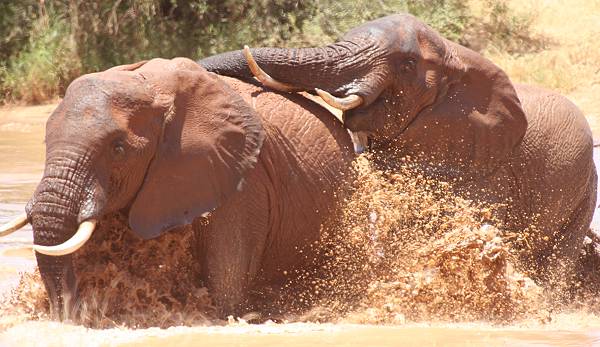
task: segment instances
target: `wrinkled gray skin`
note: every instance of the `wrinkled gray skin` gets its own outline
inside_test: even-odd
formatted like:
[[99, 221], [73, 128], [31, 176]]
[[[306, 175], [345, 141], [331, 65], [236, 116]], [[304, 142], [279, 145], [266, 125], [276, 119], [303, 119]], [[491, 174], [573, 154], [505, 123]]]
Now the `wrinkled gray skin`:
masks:
[[[481, 201], [506, 203], [508, 207], [500, 218], [508, 229], [522, 230], [532, 226], [533, 233], [528, 237], [526, 254], [541, 278], [549, 278], [552, 271], [559, 277], [579, 269], [578, 257], [584, 237], [588, 231], [596, 200], [596, 170], [592, 158], [592, 137], [590, 129], [580, 110], [564, 97], [553, 92], [530, 86], [513, 85], [501, 69], [477, 53], [443, 38], [431, 28], [410, 15], [401, 14], [386, 17], [366, 23], [350, 31], [339, 41], [323, 47], [295, 49], [267, 48], [252, 49], [252, 53], [259, 66], [274, 79], [309, 91], [319, 88], [339, 97], [357, 94], [365, 100], [361, 106], [344, 113], [344, 123], [351, 131], [364, 131], [370, 136], [372, 151], [397, 158], [409, 155], [418, 160], [425, 171], [435, 177], [456, 182], [462, 192]], [[208, 70], [225, 75], [249, 78], [251, 74], [240, 50], [214, 56], [198, 61]]]
[[[198, 236], [197, 253], [203, 268], [203, 278], [222, 314], [235, 314], [250, 288], [281, 285], [294, 270], [302, 270], [314, 264], [315, 251], [310, 245], [319, 240], [321, 226], [335, 210], [337, 189], [351, 172], [352, 146], [347, 132], [335, 118], [319, 106], [298, 95], [281, 96], [253, 85], [207, 72], [189, 59], [178, 58], [171, 60], [160, 59], [113, 68], [103, 72], [82, 76], [70, 85], [63, 100], [48, 120], [46, 132], [46, 160], [44, 176], [26, 210], [34, 231], [34, 242], [38, 245], [56, 245], [70, 238], [81, 222], [119, 211], [128, 215], [131, 229], [143, 238], [152, 238], [179, 226], [188, 224], [208, 212], [208, 224], [194, 223]], [[39, 269], [50, 299], [52, 316], [57, 320], [77, 317], [77, 290], [72, 255], [53, 257], [36, 253]]]

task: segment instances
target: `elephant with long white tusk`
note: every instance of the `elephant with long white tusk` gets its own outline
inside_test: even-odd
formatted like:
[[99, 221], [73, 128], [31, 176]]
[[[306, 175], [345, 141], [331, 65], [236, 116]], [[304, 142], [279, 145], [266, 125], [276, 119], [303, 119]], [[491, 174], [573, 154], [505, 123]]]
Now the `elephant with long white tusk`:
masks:
[[[98, 222], [94, 219], [81, 223], [76, 233], [70, 239], [59, 245], [51, 246], [33, 245], [33, 249], [39, 253], [51, 256], [60, 256], [70, 254], [76, 251], [84, 245], [86, 241], [90, 238]], [[29, 222], [27, 214], [23, 213], [11, 221], [1, 226], [0, 227], [0, 237], [6, 236], [11, 234], [26, 226]]]
[[[250, 290], [260, 285], [275, 286], [284, 284], [295, 271], [318, 264], [319, 254], [313, 246], [321, 237], [321, 226], [336, 214], [338, 201], [344, 197], [344, 178], [352, 179], [353, 143], [341, 123], [320, 106], [298, 95], [272, 93], [259, 86], [209, 73], [190, 59], [176, 58], [171, 60], [155, 59], [82, 76], [71, 83], [62, 101], [48, 119], [46, 127], [46, 158], [44, 174], [23, 215], [0, 229], [3, 236], [30, 222], [33, 228], [34, 248], [41, 276], [49, 296], [52, 316], [57, 319], [75, 318], [78, 312], [77, 270], [74, 266], [74, 252], [84, 252], [101, 230], [102, 217], [119, 212], [127, 216], [131, 230], [142, 239], [155, 238], [202, 218], [205, 222], [193, 224], [198, 238], [197, 260], [202, 267], [202, 281], [209, 289], [215, 303], [223, 315], [238, 314]], [[296, 136], [301, 128], [305, 134]]]
[[92, 219], [88, 221], [83, 222], [79, 227], [76, 233], [68, 240], [61, 244], [53, 246], [48, 246], [34, 245], [33, 248], [36, 252], [47, 255], [52, 256], [61, 256], [70, 254], [76, 251], [86, 243], [92, 235], [98, 221]]

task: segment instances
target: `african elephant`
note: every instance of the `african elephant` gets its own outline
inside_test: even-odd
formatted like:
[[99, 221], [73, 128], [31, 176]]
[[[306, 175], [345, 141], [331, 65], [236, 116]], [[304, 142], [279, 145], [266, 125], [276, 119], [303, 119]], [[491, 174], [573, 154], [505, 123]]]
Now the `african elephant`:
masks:
[[229, 52], [198, 61], [207, 70], [230, 76], [252, 77], [249, 66], [264, 84], [285, 91], [314, 90], [333, 106], [344, 110], [343, 120], [347, 128], [355, 133], [359, 147], [367, 146], [367, 138], [373, 151], [397, 158], [408, 156], [415, 158], [426, 173], [444, 180], [454, 182], [461, 192], [480, 201], [507, 204], [505, 212], [500, 218], [507, 228], [522, 230], [528, 227], [534, 231], [526, 237], [526, 256], [542, 278], [547, 278], [553, 270], [573, 271], [585, 235], [588, 230], [595, 206], [597, 178], [592, 156], [593, 143], [590, 129], [581, 111], [563, 96], [537, 87], [513, 84], [500, 68], [476, 52], [443, 38], [434, 30], [411, 15], [399, 14], [385, 17], [366, 23], [350, 31], [339, 41], [323, 47], [294, 49], [266, 48]]
[[131, 229], [143, 239], [154, 238], [176, 227], [204, 218], [204, 222], [193, 224], [199, 236], [198, 246], [204, 281], [221, 312], [226, 315], [239, 308], [249, 289], [261, 284], [274, 285], [285, 282], [294, 271], [313, 264], [317, 251], [310, 246], [319, 240], [321, 225], [332, 215], [341, 192], [337, 189], [352, 172], [351, 165], [354, 155], [348, 133], [339, 122], [320, 106], [298, 95], [284, 96], [266, 91], [261, 87], [209, 73], [189, 59], [177, 58], [171, 60], [155, 59], [82, 76], [71, 83], [62, 101], [46, 122], [46, 159], [44, 175], [26, 209], [26, 215], [1, 229], [4, 235], [30, 222], [34, 231], [34, 247], [41, 275], [50, 299], [52, 316], [63, 320], [77, 313], [77, 289], [71, 255], [89, 239], [98, 220], [109, 213], [121, 211], [127, 215]]

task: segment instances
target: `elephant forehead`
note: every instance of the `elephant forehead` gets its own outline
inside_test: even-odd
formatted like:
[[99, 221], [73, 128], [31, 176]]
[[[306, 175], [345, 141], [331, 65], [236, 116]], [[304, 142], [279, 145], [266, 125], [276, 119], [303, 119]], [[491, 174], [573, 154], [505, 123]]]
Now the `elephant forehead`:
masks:
[[396, 14], [377, 19], [366, 23], [353, 29], [346, 34], [343, 38], [351, 41], [361, 36], [377, 41], [381, 48], [409, 53], [415, 53], [419, 52], [418, 32], [427, 26], [411, 15], [407, 14]]
[[135, 72], [110, 72], [106, 72], [87, 75], [75, 80], [67, 89], [64, 100], [70, 109], [79, 111], [83, 108], [94, 107], [98, 109], [102, 109], [108, 107], [110, 103], [114, 103], [119, 104], [123, 107], [134, 107], [141, 104], [150, 104], [153, 100], [153, 93], [151, 89], [144, 80], [142, 76]]
[[128, 87], [120, 81], [92, 78], [78, 79], [70, 86], [63, 100], [48, 120], [46, 129], [48, 142], [63, 140], [67, 138], [84, 136], [88, 139], [97, 139], [126, 125], [127, 115], [142, 105], [148, 104], [152, 99], [142, 97], [145, 93], [136, 91], [137, 87]]
[[156, 73], [165, 72], [169, 72], [181, 70], [198, 71], [204, 71], [197, 63], [190, 59], [181, 57], [177, 57], [169, 60], [161, 58], [155, 58], [150, 60], [145, 64], [138, 69], [138, 71], [145, 72]]

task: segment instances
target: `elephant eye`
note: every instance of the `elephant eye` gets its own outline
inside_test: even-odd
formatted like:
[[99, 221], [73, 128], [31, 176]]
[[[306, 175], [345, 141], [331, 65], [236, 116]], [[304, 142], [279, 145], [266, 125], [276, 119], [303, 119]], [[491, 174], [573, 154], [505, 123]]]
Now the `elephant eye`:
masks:
[[125, 156], [125, 145], [121, 142], [120, 141], [113, 144], [112, 151], [113, 154], [115, 158], [119, 159]]
[[413, 71], [416, 65], [416, 60], [413, 58], [406, 58], [401, 62], [400, 67], [401, 71], [406, 72]]

